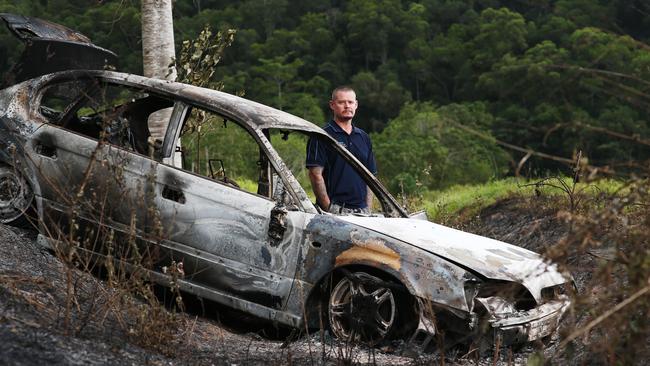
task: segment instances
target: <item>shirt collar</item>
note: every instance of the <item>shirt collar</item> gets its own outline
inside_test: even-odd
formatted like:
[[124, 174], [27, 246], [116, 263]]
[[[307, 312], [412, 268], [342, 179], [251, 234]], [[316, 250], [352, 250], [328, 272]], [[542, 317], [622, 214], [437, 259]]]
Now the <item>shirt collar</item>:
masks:
[[[334, 132], [338, 133], [342, 133], [347, 135], [347, 132], [345, 131], [332, 119], [333, 120], [330, 120], [329, 124], [334, 130]], [[352, 134], [356, 134], [360, 133], [361, 130], [358, 128], [353, 124], [352, 127]]]

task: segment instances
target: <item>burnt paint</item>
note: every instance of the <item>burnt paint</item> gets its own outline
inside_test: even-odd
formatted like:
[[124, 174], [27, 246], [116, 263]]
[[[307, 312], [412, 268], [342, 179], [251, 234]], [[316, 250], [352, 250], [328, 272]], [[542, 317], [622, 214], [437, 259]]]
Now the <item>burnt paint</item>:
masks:
[[521, 250], [517, 248], [509, 247], [508, 250], [509, 251], [518, 255], [525, 258], [532, 259], [538, 259], [538, 257], [536, 254], [526, 250]]
[[[0, 160], [1, 160], [9, 164], [14, 160], [14, 154], [8, 150], [11, 145], [18, 149], [23, 144], [17, 144], [15, 139], [15, 135], [9, 131], [13, 131], [7, 126], [11, 126], [11, 122], [7, 119], [3, 117], [0, 117], [0, 131], [4, 131], [0, 135]], [[16, 154], [21, 155], [24, 153], [21, 151], [16, 151]]]
[[[282, 308], [282, 297], [268, 293], [263, 292], [251, 285], [252, 278], [245, 273], [234, 269], [217, 266], [203, 258], [183, 256], [184, 267], [186, 272], [186, 280], [209, 287], [258, 304], [276, 309]], [[177, 254], [172, 254], [172, 258], [177, 260], [182, 257]]]
[[23, 81], [42, 75], [59, 71], [79, 69], [77, 70], [94, 69], [100, 70], [109, 67], [115, 67], [117, 64], [117, 56], [110, 51], [91, 45], [65, 41], [33, 39], [29, 41], [18, 63], [13, 66], [11, 70], [12, 80], [10, 78], [9, 83], [17, 83]]
[[425, 252], [407, 243], [396, 242], [395, 239], [341, 220], [335, 216], [325, 215], [317, 215], [307, 224], [307, 230], [310, 234], [310, 241], [316, 241], [322, 243], [321, 247], [317, 249], [307, 243], [303, 247], [302, 268], [299, 279], [309, 284], [316, 285], [337, 267], [336, 261], [337, 257], [355, 247], [353, 240], [358, 243], [382, 243], [383, 252], [397, 253], [400, 265], [398, 268], [390, 257], [388, 263], [372, 260], [373, 255], [366, 258], [355, 258], [355, 261], [341, 261], [338, 265], [364, 265], [376, 268], [389, 274], [401, 281], [411, 294], [437, 305], [467, 313], [469, 309], [465, 299], [465, 295], [463, 285], [468, 277], [477, 278], [464, 269], [439, 257]]
[[[317, 215], [308, 223], [307, 234], [304, 241], [306, 250], [303, 259], [303, 267], [299, 269], [297, 277], [304, 276], [306, 284], [313, 284], [328, 274], [335, 267], [335, 258], [342, 252], [351, 248], [350, 233], [356, 228], [359, 232], [358, 239], [362, 241], [374, 238], [382, 238], [390, 248], [400, 253], [403, 261], [417, 262], [418, 257], [427, 255], [411, 248], [405, 244], [396, 244], [393, 239], [368, 230], [361, 230], [355, 225], [343, 222], [335, 217], [324, 215]], [[173, 83], [165, 84], [131, 75], [126, 75], [104, 72], [96, 72], [95, 75], [111, 80], [119, 77], [125, 84], [142, 85], [155, 89], [162, 93], [171, 92], [173, 88], [175, 92], [183, 92], [185, 88], [191, 87]], [[432, 271], [432, 266], [424, 263], [418, 266], [409, 265], [407, 269], [403, 266], [402, 272], [394, 275], [398, 277], [408, 274], [412, 274], [414, 278], [426, 271]], [[248, 290], [243, 288], [233, 290], [245, 298], [259, 298], [260, 289], [249, 286]], [[220, 102], [212, 99], [217, 96], [206, 92], [201, 98], [206, 105], [218, 107], [227, 102], [229, 97]], [[263, 106], [253, 108], [241, 100], [243, 111], [239, 110], [243, 115], [263, 112]], [[73, 77], [79, 73], [58, 74], [52, 77], [45, 77], [37, 81], [35, 85], [57, 78]], [[262, 295], [262, 300], [272, 307], [277, 306], [272, 295]], [[235, 276], [235, 278], [227, 278], [228, 282], [233, 283], [240, 282], [247, 285], [245, 276]], [[404, 277], [405, 284], [409, 287], [411, 282], [422, 282], [425, 278], [421, 276], [414, 280]], [[315, 249], [308, 243], [312, 241], [322, 243], [321, 248]], [[171, 176], [170, 180], [177, 185], [184, 182]], [[294, 128], [310, 128], [309, 125], [302, 126], [297, 124]], [[300, 314], [295, 309], [291, 309], [293, 314]], [[254, 127], [256, 122], [246, 120]], [[437, 259], [432, 263], [437, 264], [442, 260]], [[304, 296], [296, 292], [295, 296]], [[384, 268], [387, 272], [391, 268]]]
[[[163, 175], [159, 178], [159, 182], [170, 187], [176, 188], [182, 192], [188, 188], [188, 184], [183, 177], [179, 175], [174, 173], [174, 170], [170, 169], [165, 169]], [[188, 171], [187, 173], [192, 173]]]
[[53, 39], [73, 41], [84, 43], [90, 43], [90, 39], [82, 34], [64, 26], [37, 18], [25, 16], [17, 14], [5, 13], [0, 13], [0, 18], [4, 20], [8, 28], [19, 38], [23, 40], [38, 38]]
[[268, 235], [270, 239], [270, 245], [273, 247], [278, 247], [282, 242], [286, 229], [286, 218], [288, 211], [284, 206], [275, 206], [271, 211], [269, 227], [268, 231]]
[[[331, 215], [316, 215], [309, 222], [306, 229], [308, 240], [304, 242], [301, 261], [302, 267], [300, 280], [312, 284], [317, 283], [337, 267], [337, 257], [353, 248], [357, 247], [354, 242], [382, 242], [382, 251], [376, 254], [394, 253], [398, 256], [399, 251], [392, 243], [392, 239], [383, 235], [341, 220]], [[366, 258], [359, 258], [355, 262], [347, 261], [338, 262], [340, 266], [359, 264], [377, 268], [403, 281], [407, 288], [411, 286], [399, 270], [400, 266], [396, 266], [393, 260], [386, 263], [373, 260], [371, 255]], [[312, 247], [309, 242], [318, 242], [322, 244], [319, 248]], [[397, 260], [401, 263], [403, 256]]]
[[33, 148], [36, 152], [37, 145], [47, 146], [45, 147], [53, 148], [57, 146], [57, 140], [55, 135], [50, 133], [45, 132], [40, 134], [37, 140], [33, 140], [31, 141], [32, 145], [32, 150]]
[[111, 66], [117, 66], [117, 55], [111, 51], [99, 47], [91, 43], [89, 38], [78, 32], [57, 24], [35, 18], [12, 14], [2, 13], [0, 17], [6, 22], [8, 28], [21, 40], [26, 43], [25, 48], [19, 62], [13, 66], [7, 81], [7, 85], [30, 79], [34, 77], [58, 71], [77, 69], [101, 70]]
[[268, 265], [272, 264], [271, 263], [271, 254], [268, 249], [269, 248], [263, 247], [261, 249], [261, 255], [265, 264]]
[[282, 306], [282, 298], [278, 296], [273, 295], [259, 291], [236, 291], [236, 295], [240, 297], [249, 301], [269, 307], [276, 309], [280, 309]]

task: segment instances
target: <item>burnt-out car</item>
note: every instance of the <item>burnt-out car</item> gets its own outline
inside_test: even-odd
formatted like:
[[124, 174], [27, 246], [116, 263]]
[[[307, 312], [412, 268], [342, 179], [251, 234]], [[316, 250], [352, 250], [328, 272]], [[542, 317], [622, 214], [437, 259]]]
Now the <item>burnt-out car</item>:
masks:
[[[419, 215], [410, 216], [363, 165], [319, 127], [293, 115], [230, 94], [183, 84], [101, 69], [113, 54], [95, 46], [84, 38], [69, 38], [75, 32], [58, 27], [59, 32], [45, 31], [54, 25], [33, 19], [2, 14], [11, 29], [27, 38], [27, 45], [72, 42], [81, 53], [85, 46], [107, 57], [96, 57], [92, 64], [56, 66], [57, 57], [70, 57], [64, 52], [46, 54], [49, 74], [22, 76], [16, 71], [17, 83], [0, 90], [0, 220], [5, 223], [22, 219], [31, 209], [38, 221], [39, 241], [50, 248], [69, 247], [145, 270], [153, 280], [165, 284], [173, 283], [182, 290], [271, 321], [301, 329], [315, 329], [327, 325], [338, 338], [375, 343], [398, 337], [422, 344], [444, 329], [447, 334], [500, 340], [501, 344], [521, 343], [552, 335], [570, 302], [565, 290], [573, 281], [536, 253], [505, 243], [438, 225]], [[316, 138], [335, 149], [363, 178], [376, 197], [373, 215], [336, 216], [320, 210], [311, 200], [297, 177], [304, 173], [304, 144], [307, 138]], [[215, 134], [195, 139], [184, 164], [172, 164], [181, 134], [201, 126], [215, 128]], [[169, 109], [167, 131], [161, 140], [152, 139], [148, 125], [150, 116]], [[239, 174], [225, 174], [234, 166], [243, 165]], [[298, 155], [295, 146], [303, 147]]]

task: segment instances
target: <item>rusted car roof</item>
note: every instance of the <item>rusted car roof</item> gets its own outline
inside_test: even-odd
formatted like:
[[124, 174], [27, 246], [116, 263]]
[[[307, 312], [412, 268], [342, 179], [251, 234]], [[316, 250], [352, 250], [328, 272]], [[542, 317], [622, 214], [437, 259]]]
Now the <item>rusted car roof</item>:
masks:
[[44, 78], [42, 82], [46, 83], [65, 80], [76, 80], [82, 77], [98, 77], [107, 81], [120, 83], [140, 89], [144, 87], [151, 92], [178, 99], [206, 108], [216, 110], [230, 118], [246, 123], [253, 128], [260, 129], [275, 128], [279, 129], [298, 130], [313, 133], [324, 134], [323, 130], [314, 124], [301, 118], [265, 105], [230, 94], [214, 90], [181, 83], [149, 78], [137, 75], [110, 71], [88, 70], [75, 70], [54, 74]]

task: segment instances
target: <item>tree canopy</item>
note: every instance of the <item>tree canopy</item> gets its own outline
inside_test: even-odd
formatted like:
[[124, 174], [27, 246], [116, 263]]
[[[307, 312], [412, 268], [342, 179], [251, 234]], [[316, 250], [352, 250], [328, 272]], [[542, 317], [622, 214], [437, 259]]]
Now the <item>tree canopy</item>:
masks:
[[[360, 106], [354, 123], [374, 134], [381, 174], [394, 186], [438, 188], [455, 183], [480, 181], [514, 171], [526, 149], [569, 159], [580, 149], [594, 166], [608, 166], [618, 172], [630, 171], [630, 162], [650, 160], [650, 124], [646, 115], [649, 104], [650, 48], [650, 5], [642, 1], [532, 0], [417, 0], [352, 0], [348, 1], [284, 0], [178, 0], [174, 2], [175, 37], [179, 51], [184, 40], [195, 39], [207, 24], [215, 30], [236, 29], [235, 41], [225, 50], [215, 77], [223, 82], [224, 90], [279, 108], [322, 125], [329, 114], [327, 103], [331, 88], [349, 83], [357, 90]], [[18, 3], [0, 0], [0, 11], [36, 16], [79, 30], [101, 46], [119, 53], [121, 70], [142, 74], [139, 2], [132, 0], [92, 2], [76, 0], [26, 0]], [[0, 32], [0, 72], [6, 72], [19, 53], [18, 42], [5, 31]], [[531, 157], [524, 170], [531, 175], [559, 170], [557, 161]], [[465, 126], [481, 134], [472, 134], [457, 126]], [[517, 145], [521, 151], [506, 149], [506, 145]]]

